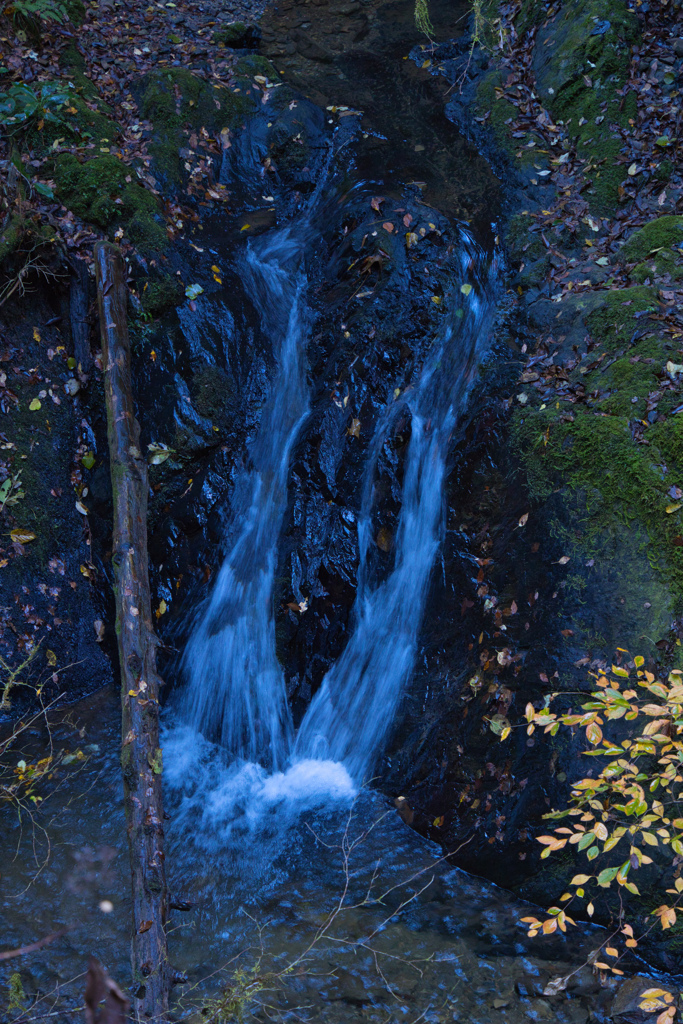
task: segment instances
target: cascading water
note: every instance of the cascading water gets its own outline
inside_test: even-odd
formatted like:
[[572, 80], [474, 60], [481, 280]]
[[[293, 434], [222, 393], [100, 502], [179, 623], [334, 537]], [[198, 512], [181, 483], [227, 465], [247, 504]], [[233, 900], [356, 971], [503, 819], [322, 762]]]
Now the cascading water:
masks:
[[[234, 534], [207, 608], [203, 610], [184, 657], [189, 681], [178, 715], [185, 724], [170, 735], [169, 782], [187, 791], [192, 759], [201, 747], [208, 773], [202, 789], [211, 799], [195, 796], [184, 805], [211, 817], [213, 830], [243, 815], [254, 825], [264, 808], [287, 798], [304, 806], [331, 799], [348, 799], [367, 776], [387, 736], [404, 686], [413, 666], [430, 574], [440, 543], [443, 514], [443, 489], [449, 444], [488, 334], [492, 273], [483, 254], [464, 231], [461, 236], [461, 272], [448, 297], [448, 322], [434, 339], [420, 372], [398, 400], [392, 395], [376, 427], [367, 460], [359, 525], [360, 558], [359, 581], [352, 635], [338, 662], [331, 668], [311, 704], [294, 739], [283, 674], [276, 657], [272, 594], [278, 543], [285, 506], [289, 455], [308, 408], [305, 374], [305, 348], [308, 331], [302, 252], [312, 230], [305, 220], [298, 226], [281, 228], [248, 252], [242, 268], [245, 283], [273, 345], [277, 367], [257, 435], [237, 484], [232, 505]], [[388, 430], [399, 413], [409, 413], [411, 425], [393, 570], [380, 584], [373, 584], [367, 567], [377, 461]], [[211, 743], [218, 745], [233, 762], [226, 772]]]
[[[429, 577], [439, 545], [443, 505], [443, 487], [449, 443], [458, 415], [462, 412], [474, 369], [486, 338], [486, 322], [491, 300], [485, 277], [481, 294], [471, 285], [467, 301], [458, 303], [445, 330], [435, 340], [419, 379], [380, 421], [375, 433], [365, 477], [364, 497], [359, 526], [361, 560], [354, 632], [339, 661], [331, 668], [302, 721], [295, 748], [295, 756], [342, 761], [354, 779], [362, 783], [381, 748], [391, 725], [403, 687], [413, 666]], [[397, 535], [394, 568], [389, 577], [373, 589], [368, 580], [366, 567], [374, 489], [374, 467], [390, 421], [403, 406], [410, 412], [412, 424]], [[463, 236], [462, 261], [464, 278], [468, 266], [478, 267], [483, 261], [472, 241]]]
[[280, 530], [286, 501], [286, 484], [291, 447], [308, 410], [305, 370], [306, 315], [302, 298], [306, 282], [301, 260], [306, 234], [305, 223], [296, 230], [286, 226], [248, 250], [241, 267], [244, 281], [272, 344], [277, 367], [269, 399], [264, 407], [258, 434], [236, 484], [232, 506], [234, 535], [210, 598], [186, 650], [185, 662], [189, 683], [181, 715], [194, 729], [217, 741], [240, 760], [265, 762], [274, 769], [282, 767], [288, 754], [292, 729], [282, 670], [275, 655], [275, 636], [271, 599]]

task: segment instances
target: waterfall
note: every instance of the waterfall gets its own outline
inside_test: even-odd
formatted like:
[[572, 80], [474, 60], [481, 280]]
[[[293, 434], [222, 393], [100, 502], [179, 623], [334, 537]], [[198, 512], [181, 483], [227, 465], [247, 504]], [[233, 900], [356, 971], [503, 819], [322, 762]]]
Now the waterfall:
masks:
[[296, 228], [287, 226], [249, 246], [241, 267], [244, 283], [273, 347], [276, 369], [271, 389], [248, 460], [238, 476], [232, 506], [232, 538], [207, 606], [202, 608], [183, 660], [188, 681], [180, 716], [197, 731], [219, 743], [239, 760], [264, 762], [274, 769], [284, 766], [289, 750], [292, 728], [282, 669], [276, 657], [272, 596], [278, 542], [286, 500], [287, 473], [292, 445], [309, 408], [305, 376], [306, 312], [303, 300], [306, 280], [301, 262], [307, 230], [305, 221]]
[[[328, 672], [294, 737], [282, 670], [276, 657], [272, 595], [278, 543], [286, 501], [288, 467], [292, 446], [309, 409], [305, 375], [305, 348], [308, 332], [302, 252], [310, 230], [305, 224], [277, 230], [249, 248], [241, 267], [246, 287], [273, 345], [276, 368], [256, 437], [236, 484], [228, 549], [209, 601], [201, 612], [184, 657], [188, 682], [179, 715], [183, 725], [173, 741], [176, 764], [169, 774], [170, 785], [188, 789], [184, 751], [191, 733], [207, 765], [207, 742], [219, 746], [233, 760], [226, 777], [221, 767], [208, 787], [214, 794], [200, 813], [224, 820], [240, 808], [247, 817], [301, 791], [301, 800], [320, 800], [326, 794], [344, 797], [365, 780], [384, 744], [415, 661], [430, 576], [443, 533], [445, 479], [449, 449], [488, 335], [492, 274], [482, 253], [464, 231], [461, 236], [461, 272], [445, 302], [448, 311], [416, 378], [397, 399], [392, 391], [369, 446], [359, 520], [360, 563], [359, 582], [350, 638], [339, 660]], [[379, 584], [370, 579], [368, 558], [377, 461], [388, 432], [398, 414], [408, 415], [411, 421], [393, 568]]]
[[[450, 300], [459, 299], [442, 334], [436, 338], [418, 381], [406, 392], [400, 405], [410, 413], [412, 426], [404, 478], [400, 519], [395, 541], [395, 563], [390, 576], [373, 589], [368, 582], [366, 567], [370, 533], [375, 465], [391, 416], [382, 417], [375, 433], [366, 470], [362, 512], [359, 521], [361, 563], [353, 633], [338, 662], [328, 672], [300, 726], [295, 749], [296, 757], [342, 761], [357, 783], [366, 779], [391, 727], [401, 693], [413, 667], [430, 574], [439, 547], [444, 505], [443, 489], [449, 443], [457, 419], [465, 405], [469, 387], [486, 335], [486, 320], [491, 301], [485, 283], [481, 295], [474, 284], [466, 298], [458, 290]], [[471, 240], [463, 237], [462, 260], [464, 278], [467, 267], [482, 263]]]

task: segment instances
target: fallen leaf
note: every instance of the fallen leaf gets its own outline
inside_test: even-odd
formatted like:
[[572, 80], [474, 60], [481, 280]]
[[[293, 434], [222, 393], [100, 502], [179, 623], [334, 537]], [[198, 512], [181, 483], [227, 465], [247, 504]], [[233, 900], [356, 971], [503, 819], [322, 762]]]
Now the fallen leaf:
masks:
[[392, 233], [394, 229], [394, 226], [392, 222], [387, 221], [382, 224], [383, 229], [387, 231], [388, 233]]
[[199, 295], [203, 293], [204, 289], [198, 284], [188, 285], [185, 289], [185, 293], [186, 297], [192, 300], [196, 299]]
[[358, 438], [360, 438], [361, 421], [359, 419], [353, 418], [351, 422], [351, 425], [348, 429], [349, 435]]
[[472, 289], [472, 285], [468, 283], [462, 284], [460, 290], [463, 295], [467, 296], [471, 293]]
[[31, 531], [18, 528], [11, 531], [10, 534], [11, 539], [16, 543], [25, 544], [35, 540], [37, 535]]
[[42, 404], [39, 398], [33, 398], [29, 405], [29, 411], [38, 411], [41, 407]]
[[529, 517], [529, 513], [524, 513], [520, 518], [518, 522], [518, 526], [520, 527], [524, 527], [525, 526], [527, 522]]

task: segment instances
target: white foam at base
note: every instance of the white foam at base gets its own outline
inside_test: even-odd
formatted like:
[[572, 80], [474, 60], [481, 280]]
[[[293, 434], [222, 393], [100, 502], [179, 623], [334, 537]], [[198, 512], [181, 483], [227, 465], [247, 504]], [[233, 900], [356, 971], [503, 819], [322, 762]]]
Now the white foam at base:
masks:
[[264, 819], [272, 816], [272, 811], [291, 821], [305, 811], [332, 805], [349, 805], [357, 794], [357, 790], [344, 764], [329, 760], [302, 759], [291, 764], [286, 770], [270, 774], [259, 764], [252, 762], [226, 762], [224, 749], [210, 742], [190, 725], [166, 729], [162, 739], [164, 758], [164, 781], [179, 801], [175, 819], [200, 818], [204, 839], [228, 839], [234, 829], [256, 831]]

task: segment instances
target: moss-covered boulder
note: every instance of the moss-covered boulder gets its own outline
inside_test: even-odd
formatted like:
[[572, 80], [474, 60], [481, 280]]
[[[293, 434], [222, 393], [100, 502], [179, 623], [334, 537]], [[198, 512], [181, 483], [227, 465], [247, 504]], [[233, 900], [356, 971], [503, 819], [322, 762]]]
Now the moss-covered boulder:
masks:
[[167, 238], [158, 200], [138, 183], [132, 170], [113, 156], [102, 155], [81, 163], [72, 154], [63, 154], [56, 159], [54, 172], [57, 196], [62, 203], [83, 219], [110, 231], [122, 228], [132, 242], [143, 251], [157, 251], [165, 246]]
[[257, 47], [259, 36], [259, 29], [240, 21], [221, 24], [213, 31], [213, 38], [215, 42], [233, 49], [239, 49]]
[[182, 180], [182, 165], [179, 152], [185, 141], [183, 128], [192, 127], [195, 131], [203, 128], [218, 133], [224, 128], [235, 129], [255, 108], [255, 102], [241, 91], [237, 92], [223, 86], [212, 85], [183, 68], [171, 68], [152, 72], [142, 80], [138, 87], [142, 116], [151, 121], [155, 132], [150, 148], [156, 173], [168, 184], [178, 186]]
[[668, 215], [657, 218], [632, 234], [622, 247], [618, 255], [618, 260], [623, 263], [639, 263], [664, 250], [674, 250], [677, 255], [683, 247], [683, 216]]

